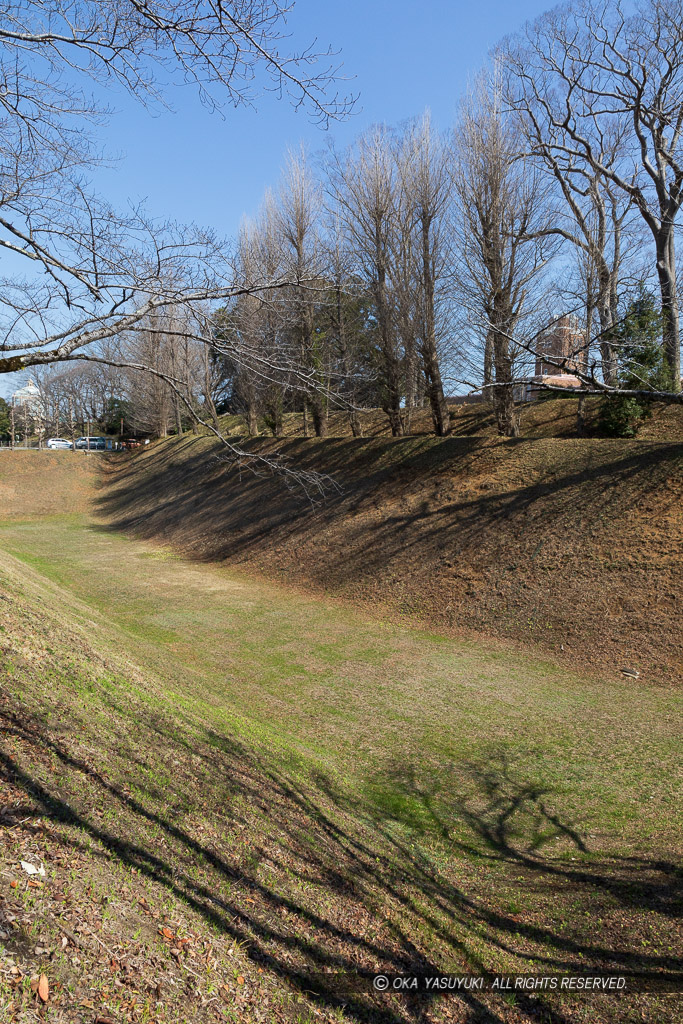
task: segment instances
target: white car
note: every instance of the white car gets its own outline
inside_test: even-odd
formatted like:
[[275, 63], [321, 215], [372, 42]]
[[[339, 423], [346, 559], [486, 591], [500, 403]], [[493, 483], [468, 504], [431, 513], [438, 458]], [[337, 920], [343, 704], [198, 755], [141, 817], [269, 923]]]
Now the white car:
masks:
[[72, 449], [73, 446], [71, 441], [63, 438], [56, 437], [54, 438], [49, 438], [46, 443], [46, 447], [49, 449]]

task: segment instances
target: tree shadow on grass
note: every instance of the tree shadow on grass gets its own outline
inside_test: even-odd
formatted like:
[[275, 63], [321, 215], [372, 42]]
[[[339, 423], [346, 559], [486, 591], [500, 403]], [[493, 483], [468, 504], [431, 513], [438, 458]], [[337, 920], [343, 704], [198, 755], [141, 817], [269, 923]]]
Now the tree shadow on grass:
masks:
[[[683, 910], [683, 869], [671, 859], [613, 854], [602, 856], [588, 847], [588, 839], [580, 825], [562, 817], [553, 806], [553, 789], [525, 778], [519, 763], [514, 763], [505, 750], [494, 747], [478, 761], [459, 765], [457, 772], [436, 780], [419, 777], [413, 768], [403, 764], [386, 768], [370, 783], [370, 794], [385, 825], [392, 821], [408, 823], [413, 831], [435, 834], [463, 854], [484, 861], [526, 869], [526, 877], [546, 877], [607, 895], [623, 909], [654, 911], [676, 921]], [[621, 956], [612, 950], [616, 961]], [[631, 954], [624, 954], [625, 963]]]
[[[216, 450], [204, 439], [183, 441], [112, 468], [108, 483], [96, 498], [94, 519], [102, 531], [122, 531], [173, 547], [201, 561], [229, 560], [231, 565], [262, 569], [284, 581], [379, 604], [456, 634], [514, 640], [535, 651], [572, 652], [575, 666], [606, 668], [611, 676], [622, 664], [638, 666], [644, 678], [675, 680], [680, 674], [679, 631], [666, 522], [680, 502], [681, 444], [613, 441], [576, 442], [513, 440], [488, 442], [476, 437], [445, 438], [291, 440], [277, 448], [304, 470], [329, 472], [342, 486], [315, 507], [272, 477], [239, 476], [216, 459]], [[604, 614], [613, 628], [597, 626]]]
[[[291, 492], [275, 478], [244, 474], [240, 477], [217, 461], [214, 448], [191, 448], [191, 441], [116, 467], [96, 502], [98, 513], [106, 520], [105, 529], [132, 530], [144, 538], [170, 538], [189, 549], [196, 540], [203, 559], [248, 557], [271, 533], [281, 540], [306, 535], [314, 523], [320, 530], [333, 525], [338, 518], [360, 510], [371, 511], [378, 498], [387, 510], [382, 519], [361, 517], [348, 525], [348, 542], [340, 553], [325, 549], [325, 578], [341, 585], [381, 571], [399, 555], [404, 559], [414, 544], [424, 551], [445, 544], [472, 547], [490, 527], [529, 515], [542, 517], [532, 530], [536, 546], [540, 528], [579, 511], [588, 522], [603, 514], [622, 514], [680, 466], [680, 446], [641, 443], [637, 446], [603, 447], [577, 469], [558, 451], [544, 471], [542, 457], [531, 465], [528, 482], [508, 484], [469, 497], [465, 488], [445, 501], [426, 501], [424, 507], [400, 509], [402, 498], [418, 495], [430, 478], [446, 472], [466, 483], [487, 470], [496, 475], [513, 448], [534, 452], [533, 442], [518, 440], [492, 446], [474, 438], [425, 439], [359, 440], [333, 438], [311, 445], [301, 441], [282, 442], [279, 449], [294, 467], [309, 472], [324, 471], [339, 481], [342, 490], [330, 492], [323, 506], [312, 507], [303, 495]], [[592, 507], [586, 507], [585, 485], [589, 485]], [[627, 485], [635, 477], [639, 483], [635, 492]]]
[[[548, 795], [503, 760], [470, 767], [473, 789], [466, 798], [452, 792], [446, 801], [405, 768], [394, 767], [374, 782], [422, 808], [422, 832], [459, 851], [460, 861], [432, 857], [427, 846], [413, 840], [420, 827], [342, 787], [324, 772], [306, 779], [271, 765], [233, 738], [206, 728], [191, 748], [197, 789], [188, 785], [179, 767], [163, 802], [131, 786], [147, 758], [122, 734], [116, 761], [75, 751], [37, 720], [6, 705], [0, 711], [1, 732], [14, 748], [0, 750], [0, 775], [32, 800], [35, 813], [78, 831], [71, 841], [81, 842], [83, 833], [95, 841], [103, 856], [133, 868], [191, 906], [206, 921], [245, 946], [252, 959], [328, 1009], [343, 1006], [351, 1020], [393, 1023], [432, 1019], [429, 998], [395, 1000], [372, 995], [369, 979], [378, 972], [398, 974], [489, 969], [491, 953], [530, 958], [545, 970], [570, 971], [585, 967], [652, 973], [681, 968], [672, 956], [610, 946], [560, 931], [553, 920], [523, 920], [497, 903], [495, 893], [458, 868], [464, 863], [495, 863], [523, 871], [522, 887], [537, 890], [561, 882], [564, 891], [590, 908], [595, 897], [607, 895], [630, 914], [643, 909], [674, 913], [674, 898], [663, 895], [676, 878], [675, 867], [665, 861], [624, 858], [576, 864], [543, 856], [544, 845], [558, 835], [583, 854], [586, 846], [576, 826], [562, 821], [549, 805]], [[158, 714], [139, 721], [153, 751], [177, 746], [178, 729]], [[549, 1024], [565, 1024], [565, 1011], [540, 993], [517, 1003], [531, 1019], [541, 1010]], [[466, 995], [470, 1021], [502, 1021], [495, 1000]], [[212, 814], [212, 840], [203, 839], [192, 826], [192, 817], [172, 810], [189, 804], [196, 813]], [[332, 975], [341, 971], [368, 979], [367, 989], [341, 992]], [[116, 827], [103, 827], [96, 811], [103, 806], [116, 812]], [[471, 839], [453, 838], [453, 814], [464, 825]], [[112, 716], [123, 720], [124, 711], [109, 694]]]

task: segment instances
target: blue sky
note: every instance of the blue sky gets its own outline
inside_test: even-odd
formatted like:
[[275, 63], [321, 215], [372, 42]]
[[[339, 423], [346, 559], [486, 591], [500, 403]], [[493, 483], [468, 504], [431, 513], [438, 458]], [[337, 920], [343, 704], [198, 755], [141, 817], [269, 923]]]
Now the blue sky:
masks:
[[[391, 0], [345, 0], [337, 4], [322, 0], [298, 0], [288, 22], [293, 46], [304, 46], [317, 38], [322, 49], [330, 43], [339, 53], [351, 90], [359, 95], [356, 113], [344, 123], [333, 123], [327, 132], [311, 123], [304, 111], [297, 112], [268, 93], [260, 99], [256, 109], [225, 109], [223, 118], [202, 108], [192, 87], [173, 87], [167, 92], [173, 111], [151, 111], [113, 90], [105, 98], [116, 113], [102, 135], [103, 150], [118, 158], [112, 168], [97, 171], [96, 187], [118, 205], [143, 199], [152, 215], [214, 227], [220, 235], [234, 235], [243, 215], [256, 213], [265, 189], [276, 183], [286, 148], [304, 141], [312, 154], [324, 149], [329, 134], [342, 147], [369, 124], [383, 121], [392, 125], [430, 108], [437, 125], [445, 128], [452, 122], [460, 96], [496, 42], [552, 6], [542, 0], [507, 3], [502, 0]], [[17, 382], [0, 378], [0, 394], [7, 395]]]
[[501, 37], [548, 8], [542, 0], [506, 3], [501, 0], [481, 0], [477, 3], [448, 0], [346, 0], [337, 4], [322, 0], [297, 0], [289, 23], [294, 42], [306, 44], [315, 38], [338, 49], [353, 91], [360, 94], [356, 114], [345, 123], [332, 124], [327, 133], [311, 123], [303, 111], [296, 112], [270, 94], [260, 98], [257, 111], [225, 109], [225, 119], [202, 109], [193, 90], [187, 87], [170, 89], [174, 112], [150, 113], [133, 103], [111, 95], [110, 101], [120, 109], [106, 136], [109, 152], [123, 154], [114, 171], [100, 174], [100, 188], [120, 200], [145, 197], [152, 212], [215, 227], [222, 234], [234, 234], [244, 213], [255, 213], [266, 186], [276, 183], [285, 149], [304, 139], [312, 152], [324, 148], [329, 133], [342, 146], [367, 125], [380, 121], [395, 123], [430, 108], [438, 124], [449, 125], [467, 82], [486, 58], [487, 52]]

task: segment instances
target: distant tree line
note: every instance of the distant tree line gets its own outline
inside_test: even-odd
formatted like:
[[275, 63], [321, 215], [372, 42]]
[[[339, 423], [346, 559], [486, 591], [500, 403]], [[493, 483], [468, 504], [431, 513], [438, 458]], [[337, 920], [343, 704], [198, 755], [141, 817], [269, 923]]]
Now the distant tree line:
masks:
[[[437, 435], [449, 433], [448, 395], [458, 389], [488, 396], [503, 436], [517, 432], [516, 400], [536, 374], [536, 358], [577, 380], [573, 393], [606, 396], [606, 421], [616, 433], [632, 430], [653, 399], [681, 402], [679, 302], [675, 241], [683, 190], [683, 0], [579, 1], [555, 8], [503, 42], [462, 99], [455, 126], [438, 132], [428, 114], [403, 125], [370, 127], [343, 153], [332, 147], [315, 163], [302, 150], [289, 153], [281, 180], [229, 247], [209, 233], [150, 224], [139, 210], [126, 221], [97, 204], [82, 185], [82, 170], [94, 157], [84, 142], [67, 174], [63, 147], [78, 104], [74, 96], [54, 113], [56, 81], [71, 41], [46, 43], [36, 27], [47, 5], [27, 4], [37, 23], [20, 27], [57, 77], [7, 113], [4, 177], [24, 184], [5, 191], [13, 221], [4, 242], [42, 267], [45, 278], [31, 290], [14, 280], [4, 292], [7, 328], [0, 349], [0, 371], [71, 362], [71, 368], [48, 371], [41, 380], [59, 423], [67, 408], [124, 410], [134, 428], [161, 435], [203, 422], [220, 434], [217, 413], [225, 408], [243, 413], [248, 431], [282, 432], [285, 412], [301, 414], [305, 432], [324, 437], [331, 408], [346, 410], [352, 432], [361, 432], [361, 408], [381, 407], [394, 437], [409, 432], [415, 408], [428, 408]], [[261, 18], [265, 50], [237, 25], [229, 41], [219, 7], [207, 22], [188, 4], [188, 22], [170, 21], [161, 5], [151, 5], [126, 23], [120, 51], [89, 55], [76, 70], [89, 77], [115, 76], [136, 96], [163, 52], [205, 88], [232, 89], [244, 100], [244, 80], [230, 77], [242, 58], [251, 74], [263, 59], [281, 85], [291, 70], [308, 66], [277, 59], [278, 5], [244, 3], [227, 6]], [[325, 77], [295, 76], [289, 84], [324, 119], [344, 112], [344, 106], [324, 104]], [[570, 317], [573, 351], [540, 351], [542, 339]], [[31, 116], [42, 118], [52, 146], [39, 154]], [[38, 210], [27, 206], [36, 181], [53, 190]], [[63, 203], [65, 174], [73, 197], [67, 216]], [[536, 385], [566, 393], [550, 375]], [[83, 4], [96, 20], [108, 5]]]

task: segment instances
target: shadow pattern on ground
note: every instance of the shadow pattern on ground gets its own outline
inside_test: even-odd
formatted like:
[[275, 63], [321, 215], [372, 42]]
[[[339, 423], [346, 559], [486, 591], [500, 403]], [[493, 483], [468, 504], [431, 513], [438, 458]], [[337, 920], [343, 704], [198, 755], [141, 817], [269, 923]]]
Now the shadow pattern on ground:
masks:
[[[369, 978], [376, 972], [403, 973], [491, 969], [491, 957], [521, 959], [544, 971], [603, 970], [643, 972], [680, 971], [683, 966], [675, 956], [638, 947], [637, 925], [640, 915], [656, 912], [662, 922], [680, 912], [680, 875], [672, 862], [635, 857], [583, 859], [587, 846], [577, 824], [560, 821], [548, 807], [547, 795], [501, 757], [471, 766], [467, 799], [456, 792], [449, 798], [469, 837], [457, 839], [438, 808], [443, 796], [429, 790], [418, 779], [395, 766], [375, 782], [419, 801], [437, 837], [442, 856], [435, 859], [394, 814], [384, 814], [322, 772], [306, 782], [251, 752], [233, 737], [205, 728], [184, 754], [177, 723], [138, 708], [134, 717], [149, 742], [145, 750], [123, 736], [116, 760], [105, 765], [70, 742], [66, 725], [57, 730], [3, 698], [0, 708], [0, 777], [17, 792], [16, 820], [48, 818], [62, 826], [64, 843], [93, 840], [102, 857], [136, 869], [223, 933], [244, 944], [250, 959], [314, 1001], [324, 1013], [343, 1006], [349, 1020], [387, 1024], [437, 1020], [501, 1023], [507, 1019], [501, 1000], [468, 994], [455, 1002], [382, 998], [367, 990], [341, 995], [332, 974], [344, 971]], [[562, 904], [569, 898], [594, 914], [615, 912], [635, 930], [610, 934], [568, 927], [563, 911], [525, 915], [505, 909], [499, 893], [515, 889], [527, 899]], [[177, 783], [165, 789], [163, 801], [131, 784], [156, 751], [172, 745], [178, 758]], [[574, 1019], [569, 1007], [546, 994], [521, 995], [516, 1006], [525, 1019], [564, 1024]], [[215, 836], [210, 842], [193, 828], [194, 814], [209, 801]], [[544, 857], [543, 846], [553, 837], [561, 837], [578, 859]], [[621, 1001], [615, 1018], [595, 1016], [593, 1020], [641, 1020], [639, 1007]], [[107, 694], [112, 723], [125, 722], [131, 711]], [[516, 825], [526, 815], [537, 824], [522, 837]], [[102, 807], [114, 812], [106, 828], [102, 821]], [[195, 776], [194, 790], [186, 783], [189, 771]]]
[[558, 654], [571, 647], [572, 664], [637, 664], [643, 672], [673, 681], [683, 673], [679, 603], [675, 580], [680, 557], [683, 450], [679, 444], [598, 440], [483, 441], [477, 437], [302, 441], [250, 443], [259, 450], [274, 450], [296, 468], [330, 473], [342, 486], [315, 507], [276, 478], [227, 469], [210, 440], [185, 436], [112, 466], [97, 499], [98, 518], [103, 526], [170, 543], [195, 557], [263, 568], [291, 581], [384, 603], [435, 622], [440, 628], [470, 629], [542, 645]]

